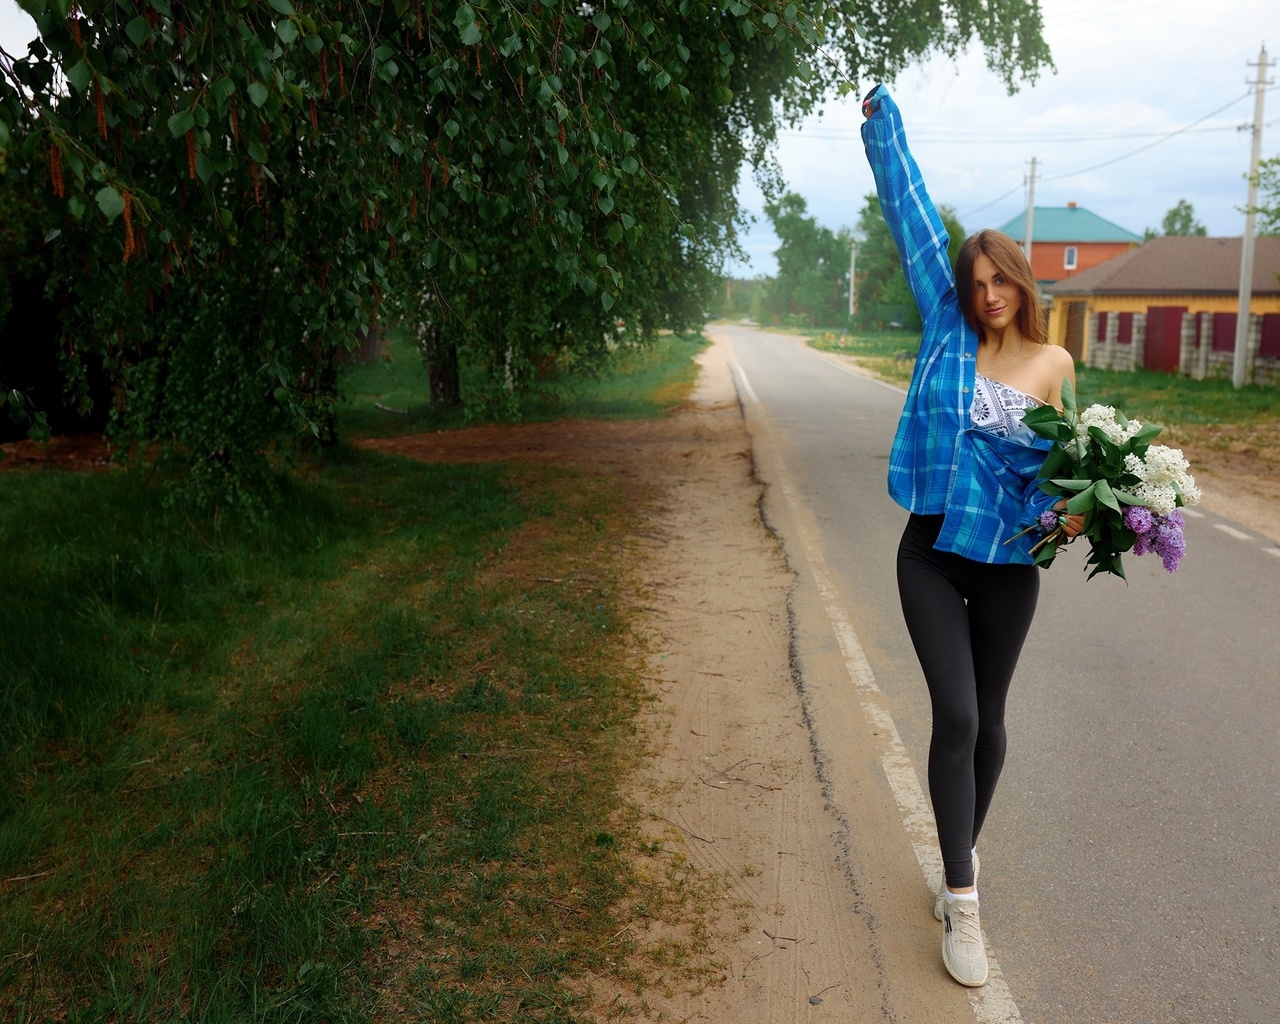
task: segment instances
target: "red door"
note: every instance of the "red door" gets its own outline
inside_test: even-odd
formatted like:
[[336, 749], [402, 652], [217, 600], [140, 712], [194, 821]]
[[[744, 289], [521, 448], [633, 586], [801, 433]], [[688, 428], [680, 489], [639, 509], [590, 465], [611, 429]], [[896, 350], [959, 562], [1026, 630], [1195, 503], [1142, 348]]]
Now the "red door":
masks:
[[1147, 326], [1144, 357], [1144, 368], [1161, 372], [1173, 373], [1178, 371], [1180, 362], [1182, 315], [1187, 312], [1187, 307], [1149, 307], [1147, 313]]

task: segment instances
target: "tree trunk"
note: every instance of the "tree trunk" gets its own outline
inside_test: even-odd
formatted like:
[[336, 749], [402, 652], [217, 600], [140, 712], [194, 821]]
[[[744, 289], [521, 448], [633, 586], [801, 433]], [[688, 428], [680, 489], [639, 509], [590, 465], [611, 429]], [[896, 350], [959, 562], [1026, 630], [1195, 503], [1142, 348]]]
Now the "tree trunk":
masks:
[[318, 440], [322, 449], [331, 449], [337, 446], [338, 440], [338, 433], [336, 417], [336, 408], [338, 392], [338, 368], [337, 351], [331, 348], [323, 354], [317, 382], [317, 396], [321, 399], [317, 406], [315, 417], [319, 428]]
[[426, 328], [426, 341], [424, 348], [429, 374], [431, 399], [433, 404], [455, 406], [461, 403], [458, 355], [456, 344], [446, 338], [438, 325], [432, 324]]

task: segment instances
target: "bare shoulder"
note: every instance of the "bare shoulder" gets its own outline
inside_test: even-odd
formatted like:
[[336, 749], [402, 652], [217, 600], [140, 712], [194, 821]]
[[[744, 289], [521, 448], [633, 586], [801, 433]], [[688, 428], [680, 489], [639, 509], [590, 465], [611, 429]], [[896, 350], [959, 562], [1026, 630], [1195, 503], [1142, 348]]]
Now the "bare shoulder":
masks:
[[1062, 386], [1064, 379], [1071, 381], [1073, 386], [1075, 381], [1075, 366], [1073, 356], [1063, 347], [1045, 342], [1036, 356], [1041, 386], [1041, 392], [1049, 403], [1062, 409]]
[[1054, 370], [1074, 370], [1074, 361], [1071, 355], [1064, 347], [1049, 343], [1042, 343], [1041, 350], [1037, 355], [1040, 362], [1048, 368]]

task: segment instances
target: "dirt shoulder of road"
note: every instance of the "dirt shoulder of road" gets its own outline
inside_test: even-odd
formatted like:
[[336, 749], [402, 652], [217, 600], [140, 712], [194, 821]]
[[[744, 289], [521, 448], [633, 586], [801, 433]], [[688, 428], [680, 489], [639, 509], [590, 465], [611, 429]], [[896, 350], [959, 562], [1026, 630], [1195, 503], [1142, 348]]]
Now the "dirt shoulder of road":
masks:
[[637, 538], [636, 609], [652, 697], [642, 722], [648, 754], [625, 789], [639, 813], [649, 853], [638, 867], [657, 886], [683, 885], [696, 877], [698, 894], [680, 926], [644, 918], [629, 925], [652, 962], [670, 961], [658, 984], [636, 990], [617, 978], [596, 978], [592, 987], [598, 1013], [607, 1018], [726, 1022], [799, 1019], [818, 1006], [847, 1020], [871, 1020], [881, 1016], [870, 937], [839, 867], [833, 836], [838, 827], [826, 806], [791, 665], [788, 596], [793, 580], [777, 541], [760, 518], [761, 487], [753, 475], [751, 446], [732, 379], [727, 344], [716, 343], [703, 355], [698, 387], [687, 406], [660, 420], [620, 423], [567, 421], [548, 424], [482, 428], [367, 442], [370, 447], [427, 460], [509, 459], [544, 462], [615, 474], [643, 500], [644, 522]]

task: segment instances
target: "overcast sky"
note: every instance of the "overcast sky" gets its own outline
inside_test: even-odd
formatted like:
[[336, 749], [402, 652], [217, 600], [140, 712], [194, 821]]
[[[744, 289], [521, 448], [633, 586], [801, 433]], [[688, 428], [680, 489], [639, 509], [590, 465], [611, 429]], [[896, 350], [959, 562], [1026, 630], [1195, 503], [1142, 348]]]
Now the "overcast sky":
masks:
[[[1249, 158], [1254, 99], [1247, 86], [1264, 40], [1272, 62], [1280, 51], [1280, 2], [1273, 0], [1042, 0], [1046, 34], [1057, 69], [1010, 98], [977, 49], [954, 64], [939, 59], [905, 73], [890, 89], [902, 111], [911, 144], [934, 201], [954, 207], [966, 231], [1002, 225], [1026, 207], [1025, 183], [1032, 156], [1037, 158], [1036, 206], [1064, 206], [1071, 200], [1139, 235], [1148, 226], [1158, 228], [1165, 212], [1185, 197], [1211, 235], [1241, 235]], [[815, 219], [832, 229], [855, 224], [865, 196], [875, 188], [860, 142], [860, 96], [872, 83], [860, 83], [858, 96], [830, 103], [823, 114], [781, 138], [778, 155], [791, 190], [804, 196]], [[774, 273], [777, 241], [762, 213], [762, 201], [749, 173], [743, 175], [739, 197], [760, 218], [744, 239], [749, 263], [731, 268], [739, 274]], [[1265, 98], [1262, 157], [1280, 154], [1280, 87], [1272, 86]], [[1157, 140], [1198, 120], [1196, 127], [1165, 141]], [[1117, 159], [1157, 141], [1147, 151]], [[1267, 77], [1280, 81], [1276, 66]]]
[[[907, 72], [891, 87], [934, 200], [954, 207], [967, 231], [1002, 224], [1026, 207], [1025, 181], [1032, 156], [1038, 158], [1036, 205], [1061, 206], [1073, 201], [1137, 234], [1160, 223], [1166, 211], [1185, 197], [1211, 235], [1241, 235], [1254, 101], [1245, 79], [1253, 81], [1261, 44], [1270, 42], [1269, 60], [1280, 54], [1280, 1], [1271, 0], [1042, 0], [1046, 34], [1058, 70], [1010, 98], [976, 49], [953, 64], [939, 58]], [[831, 101], [823, 115], [782, 136], [777, 154], [791, 189], [806, 198], [812, 215], [831, 229], [854, 225], [866, 194], [874, 188], [860, 143], [858, 97]], [[773, 273], [777, 242], [762, 211], [762, 199], [748, 171], [743, 173], [739, 196], [758, 219], [743, 238], [748, 260], [729, 269], [741, 275]], [[0, 0], [0, 44], [21, 54], [35, 27], [13, 0]], [[1266, 93], [1262, 157], [1280, 154], [1280, 85]], [[1280, 82], [1276, 66], [1267, 76]], [[1159, 140], [1194, 123], [1186, 132]], [[873, 83], [859, 83], [859, 95]]]

